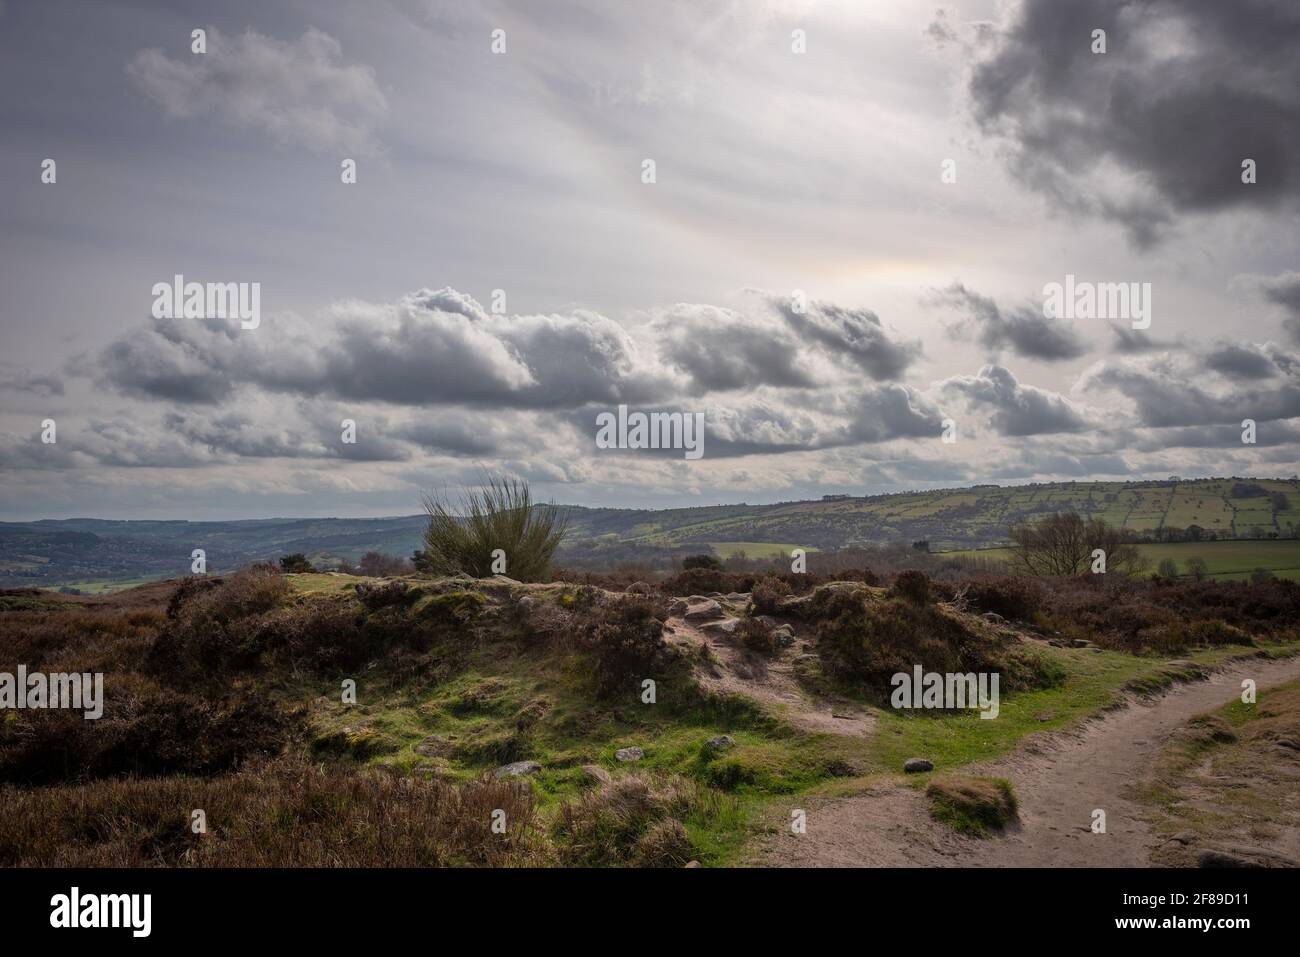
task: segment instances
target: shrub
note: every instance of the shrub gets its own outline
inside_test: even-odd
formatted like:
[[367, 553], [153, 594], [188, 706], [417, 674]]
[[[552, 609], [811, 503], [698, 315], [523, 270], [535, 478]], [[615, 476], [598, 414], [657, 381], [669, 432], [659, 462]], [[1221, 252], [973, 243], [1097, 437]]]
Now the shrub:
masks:
[[1158, 574], [1162, 577], [1170, 579], [1178, 578], [1179, 572], [1177, 562], [1172, 558], [1166, 557], [1159, 562], [1157, 570]]
[[1264, 584], [1275, 580], [1275, 576], [1273, 572], [1267, 568], [1259, 567], [1252, 571], [1250, 578], [1251, 584]]
[[146, 696], [106, 692], [105, 717], [87, 722], [80, 712], [59, 711], [21, 712], [15, 721], [0, 722], [0, 780], [27, 785], [42, 785], [126, 775], [149, 776], [180, 773], [206, 775], [232, 770], [253, 755], [277, 755], [288, 739], [294, 723], [261, 698], [239, 697], [216, 704], [194, 696], [165, 691]]
[[931, 599], [931, 583], [929, 578], [924, 572], [917, 570], [907, 570], [901, 572], [896, 576], [891, 592], [895, 596], [903, 598], [916, 604], [924, 604]]
[[534, 505], [527, 481], [488, 476], [482, 489], [466, 491], [457, 509], [447, 503], [426, 497], [424, 504], [428, 517], [421, 560], [416, 564], [432, 574], [449, 576], [463, 574], [480, 579], [493, 575], [494, 550], [504, 551], [506, 574], [521, 581], [548, 580], [552, 558], [564, 535], [567, 521], [553, 505]]
[[966, 583], [965, 597], [974, 608], [982, 612], [991, 612], [1011, 620], [1031, 620], [1042, 605], [1042, 591], [1033, 579], [1006, 577], [978, 579]]
[[[374, 770], [312, 765], [300, 758], [287, 756], [272, 761], [256, 762], [238, 773], [212, 778], [131, 779], [31, 790], [0, 785], [0, 867], [87, 867], [195, 866], [206, 867], [417, 867], [541, 865], [549, 862], [530, 792], [513, 781], [485, 779], [456, 784], [440, 780], [407, 779]], [[201, 836], [190, 831], [190, 809], [204, 808], [210, 830]], [[493, 810], [505, 810], [505, 833], [492, 833]]]
[[361, 557], [356, 570], [357, 574], [368, 577], [393, 577], [411, 574], [414, 570], [414, 566], [408, 558], [369, 551]]
[[723, 571], [723, 562], [713, 554], [696, 554], [684, 558], [682, 562], [683, 570], [688, 571], [695, 569], [703, 569], [715, 571]]
[[753, 617], [747, 617], [740, 620], [735, 632], [737, 639], [741, 646], [748, 650], [767, 657], [774, 655], [777, 650], [774, 629]]
[[790, 596], [792, 591], [789, 585], [779, 578], [764, 578], [752, 584], [751, 601], [754, 610], [760, 613], [770, 615], [775, 614], [781, 601]]
[[621, 596], [592, 612], [583, 627], [581, 644], [593, 656], [596, 692], [599, 697], [609, 697], [623, 693], [631, 693], [645, 679], [667, 662], [669, 650], [663, 636], [663, 624], [668, 614], [661, 600], [637, 596]]
[[302, 573], [312, 573], [317, 571], [302, 553], [295, 553], [287, 555], [281, 557], [279, 561], [280, 567], [285, 574]]
[[1001, 689], [1008, 691], [1050, 686], [1063, 680], [1063, 672], [1044, 658], [984, 637], [968, 629], [962, 621], [937, 604], [922, 605], [900, 597], [880, 599], [861, 591], [838, 590], [826, 604], [827, 614], [816, 626], [823, 673], [840, 681], [861, 685], [884, 699], [888, 695], [893, 674], [912, 671], [918, 663], [926, 670], [944, 673], [999, 672]]

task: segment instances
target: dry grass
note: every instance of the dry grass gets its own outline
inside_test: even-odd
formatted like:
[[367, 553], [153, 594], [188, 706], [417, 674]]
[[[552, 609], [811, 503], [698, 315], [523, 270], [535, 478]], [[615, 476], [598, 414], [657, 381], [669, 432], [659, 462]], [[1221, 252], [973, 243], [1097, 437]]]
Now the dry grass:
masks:
[[[317, 768], [299, 759], [283, 758], [230, 775], [211, 778], [129, 779], [44, 789], [0, 788], [0, 866], [136, 867], [140, 866], [291, 867], [511, 866], [547, 863], [530, 792], [513, 781], [480, 780], [460, 785], [331, 767]], [[206, 813], [207, 833], [193, 834], [191, 814], [198, 808]], [[504, 811], [504, 833], [492, 831], [493, 811]]]

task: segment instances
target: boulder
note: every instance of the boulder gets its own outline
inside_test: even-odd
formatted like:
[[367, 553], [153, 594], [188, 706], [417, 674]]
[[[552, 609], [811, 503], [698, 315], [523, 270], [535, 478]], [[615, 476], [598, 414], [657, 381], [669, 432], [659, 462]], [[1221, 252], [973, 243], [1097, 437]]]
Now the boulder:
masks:
[[610, 783], [612, 781], [612, 777], [608, 771], [597, 765], [588, 764], [581, 767], [581, 771], [586, 782], [591, 785], [600, 786]]
[[687, 621], [694, 622], [712, 621], [723, 618], [725, 614], [721, 604], [715, 600], [705, 599], [698, 603], [691, 604], [684, 616]]
[[527, 776], [539, 772], [542, 768], [540, 763], [533, 761], [518, 761], [498, 767], [493, 773], [496, 778]]
[[642, 595], [650, 595], [653, 591], [652, 587], [647, 583], [643, 581], [638, 581], [629, 585], [625, 590], [627, 594]]
[[703, 625], [702, 629], [712, 634], [733, 635], [740, 624], [740, 619], [728, 618], [709, 622]]
[[927, 759], [921, 758], [909, 758], [904, 763], [904, 771], [907, 773], [918, 773], [931, 771], [934, 767], [933, 762]]
[[616, 759], [623, 762], [633, 762], [641, 760], [644, 755], [643, 749], [638, 746], [633, 746], [616, 750], [615, 755]]
[[732, 746], [736, 743], [730, 735], [718, 735], [708, 739], [705, 743], [706, 748], [713, 750], [721, 750]]

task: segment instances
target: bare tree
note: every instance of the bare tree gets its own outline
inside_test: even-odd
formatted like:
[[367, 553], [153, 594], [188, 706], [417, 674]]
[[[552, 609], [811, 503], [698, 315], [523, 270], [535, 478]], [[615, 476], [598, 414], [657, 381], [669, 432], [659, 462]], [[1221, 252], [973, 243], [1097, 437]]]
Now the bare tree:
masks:
[[1028, 573], [1040, 576], [1072, 576], [1091, 571], [1098, 549], [1104, 554], [1106, 571], [1132, 574], [1142, 571], [1147, 564], [1136, 545], [1123, 541], [1121, 530], [1108, 525], [1099, 518], [1085, 519], [1074, 512], [1059, 512], [1045, 516], [1034, 524], [1018, 526], [1010, 531], [1014, 543], [1012, 562]]

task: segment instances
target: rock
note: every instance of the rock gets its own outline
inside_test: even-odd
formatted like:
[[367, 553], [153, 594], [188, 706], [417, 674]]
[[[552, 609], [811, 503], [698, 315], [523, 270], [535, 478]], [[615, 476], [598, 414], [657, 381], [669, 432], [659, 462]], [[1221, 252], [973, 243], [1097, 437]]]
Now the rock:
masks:
[[1089, 648], [1094, 646], [1093, 642], [1083, 639], [1074, 639], [1070, 642], [1070, 646], [1074, 648]]
[[497, 767], [494, 773], [495, 778], [526, 776], [539, 772], [542, 768], [540, 763], [533, 761], [520, 761]]
[[998, 623], [1003, 623], [1007, 620], [1002, 616], [993, 612], [985, 612], [981, 617], [991, 622]]
[[796, 641], [793, 627], [787, 624], [783, 624], [774, 629], [772, 633], [775, 643], [778, 648], [783, 648], [792, 646]]
[[1188, 845], [1196, 842], [1197, 836], [1191, 832], [1182, 832], [1175, 835], [1170, 839], [1174, 842], [1184, 845]]
[[750, 596], [749, 593], [733, 592], [734, 593], [729, 593], [724, 597], [731, 602], [737, 602], [748, 601]]
[[931, 771], [934, 767], [933, 763], [927, 759], [919, 758], [909, 758], [904, 763], [904, 771], [907, 773], [918, 773]]
[[651, 595], [653, 590], [650, 585], [643, 581], [638, 581], [629, 585], [625, 590], [625, 593], [639, 595]]
[[706, 747], [711, 750], [721, 750], [732, 746], [736, 743], [730, 735], [719, 735], [709, 738], [705, 743]]
[[441, 736], [434, 734], [423, 738], [414, 748], [415, 753], [423, 757], [436, 757], [443, 756], [448, 749], [448, 742]]
[[596, 765], [589, 764], [581, 766], [581, 771], [588, 784], [599, 786], [612, 782], [612, 777], [608, 771], [601, 767]]
[[1293, 750], [1300, 751], [1300, 743], [1297, 743], [1295, 740], [1287, 738], [1280, 738], [1275, 743], [1275, 747]]
[[669, 612], [670, 616], [679, 617], [685, 615], [689, 607], [689, 603], [684, 599], [680, 598], [675, 598], [669, 605]]
[[704, 599], [701, 603], [690, 605], [684, 616], [687, 621], [698, 622], [716, 620], [724, 617], [724, 611], [720, 603], [711, 599]]
[[1197, 858], [1198, 866], [1202, 868], [1258, 868], [1264, 866], [1255, 861], [1224, 852], [1211, 849], [1199, 851]]
[[767, 615], [757, 615], [753, 618], [759, 622], [769, 628], [775, 629], [779, 627], [789, 628], [789, 625], [781, 625], [774, 617]]
[[615, 755], [616, 759], [623, 762], [633, 762], [641, 760], [644, 755], [643, 748], [636, 746], [616, 750]]
[[702, 626], [702, 629], [712, 633], [716, 633], [726, 635], [733, 635], [740, 624], [740, 619], [730, 618], [709, 622]]
[[797, 666], [800, 665], [810, 665], [818, 663], [820, 660], [819, 655], [813, 654], [802, 654], [795, 656], [792, 660], [792, 664]]
[[698, 860], [692, 860], [683, 866], [686, 868], [699, 868], [702, 866]]

